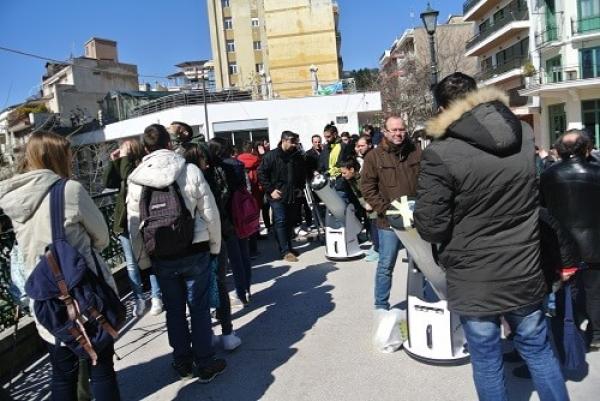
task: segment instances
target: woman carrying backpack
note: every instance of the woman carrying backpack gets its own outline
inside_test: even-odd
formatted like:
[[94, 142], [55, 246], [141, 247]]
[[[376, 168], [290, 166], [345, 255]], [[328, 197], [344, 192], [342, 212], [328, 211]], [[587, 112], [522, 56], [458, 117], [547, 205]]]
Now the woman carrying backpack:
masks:
[[[23, 256], [23, 276], [28, 279], [41, 258], [45, 255], [47, 247], [53, 242], [51, 224], [51, 215], [49, 190], [58, 180], [71, 177], [71, 158], [70, 143], [63, 137], [52, 133], [36, 132], [30, 138], [25, 147], [23, 165], [20, 174], [0, 183], [0, 206], [12, 221], [15, 234]], [[76, 181], [68, 180], [65, 188], [64, 229], [67, 242], [79, 252], [85, 260], [87, 267], [102, 278], [116, 294], [117, 290], [111, 272], [98, 253], [109, 244], [109, 235], [107, 226], [103, 216], [86, 190]], [[47, 342], [52, 368], [51, 390], [53, 401], [77, 401], [77, 388], [79, 357], [69, 348], [63, 345], [44, 327], [38, 321], [41, 316], [36, 316], [36, 327], [41, 338]], [[88, 360], [93, 395], [96, 401], [112, 401], [121, 399], [113, 363], [114, 344], [111, 340], [110, 344], [101, 349], [96, 349], [97, 357], [94, 365]]]
[[[124, 141], [118, 149], [111, 153], [109, 163], [103, 178], [105, 188], [119, 189], [114, 214], [113, 230], [119, 237], [125, 257], [128, 275], [135, 300], [133, 311], [134, 316], [142, 316], [146, 309], [146, 302], [143, 295], [140, 267], [150, 268], [150, 260], [137, 260], [133, 253], [127, 225], [127, 210], [126, 206], [127, 184], [127, 178], [140, 162], [145, 154], [144, 148], [139, 140], [130, 139]], [[156, 275], [151, 273], [150, 277], [151, 293], [151, 315], [159, 315], [163, 309], [161, 293]]]
[[[220, 167], [224, 171], [229, 194], [224, 207], [224, 211], [233, 219], [234, 215], [233, 209], [235, 208], [234, 201], [236, 191], [246, 190], [246, 183], [244, 165], [240, 162], [232, 157], [233, 153], [233, 147], [225, 138], [213, 138], [208, 142], [209, 155], [210, 159], [209, 164], [215, 167]], [[249, 252], [249, 242], [248, 237], [241, 237], [235, 232], [225, 239], [230, 264], [234, 279], [237, 298], [244, 305], [248, 304], [250, 295], [251, 275], [251, 262]], [[258, 231], [258, 224], [255, 230]]]

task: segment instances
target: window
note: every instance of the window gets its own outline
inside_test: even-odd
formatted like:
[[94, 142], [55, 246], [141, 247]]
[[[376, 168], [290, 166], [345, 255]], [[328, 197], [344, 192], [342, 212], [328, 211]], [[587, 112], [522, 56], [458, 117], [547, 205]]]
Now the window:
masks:
[[229, 1], [230, 0], [221, 0], [222, 6], [223, 7], [228, 7], [230, 6]]
[[593, 78], [600, 77], [600, 47], [581, 49], [580, 52], [581, 77], [585, 79], [588, 78]]
[[484, 33], [486, 31], [490, 28], [490, 21], [491, 20], [487, 19], [486, 20], [482, 22], [479, 26], [479, 31], [480, 33]]
[[264, 70], [264, 64], [262, 63], [259, 63], [255, 64], [255, 69], [256, 73], [259, 73]]
[[596, 143], [600, 143], [600, 99], [593, 100], [582, 101], [582, 120], [584, 128], [587, 132], [595, 138]]
[[261, 41], [255, 41], [254, 40], [253, 45], [254, 50], [261, 50], [262, 48], [262, 46]]
[[237, 74], [238, 72], [238, 68], [236, 63], [229, 63], [228, 68], [229, 74], [232, 75]]
[[558, 138], [561, 135], [565, 132], [566, 128], [566, 120], [565, 103], [560, 104], [552, 105], [548, 107], [549, 123], [550, 134], [551, 143], [554, 143]]
[[224, 19], [224, 29], [228, 30], [233, 28], [232, 18], [231, 17], [227, 17], [225, 18]]
[[505, 9], [502, 9], [494, 13], [493, 21], [494, 19], [494, 24], [496, 24], [502, 21], [505, 17]]
[[235, 45], [234, 40], [227, 40], [226, 42], [226, 46], [227, 52], [235, 52]]
[[554, 83], [562, 81], [562, 60], [561, 56], [557, 56], [546, 61], [546, 78], [548, 83]]
[[252, 27], [259, 27], [259, 19], [257, 18], [252, 18], [251, 23]]

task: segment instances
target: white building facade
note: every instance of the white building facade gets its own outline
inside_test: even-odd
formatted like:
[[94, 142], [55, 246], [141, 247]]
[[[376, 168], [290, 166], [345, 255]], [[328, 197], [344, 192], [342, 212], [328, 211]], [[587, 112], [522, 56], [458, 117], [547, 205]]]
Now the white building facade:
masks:
[[531, 59], [536, 71], [535, 75], [527, 79], [526, 89], [519, 91], [522, 95], [539, 97], [540, 117], [540, 145], [547, 148], [567, 129], [584, 129], [595, 139], [596, 145], [600, 144], [600, 0], [528, 0], [528, 5], [531, 11], [530, 37], [535, 39]]

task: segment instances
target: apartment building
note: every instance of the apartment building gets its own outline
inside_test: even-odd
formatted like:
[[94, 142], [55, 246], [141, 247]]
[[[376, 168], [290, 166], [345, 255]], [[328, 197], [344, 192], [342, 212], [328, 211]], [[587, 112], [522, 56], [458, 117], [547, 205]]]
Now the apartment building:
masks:
[[50, 62], [46, 63], [46, 72], [42, 78], [42, 100], [50, 111], [58, 116], [60, 125], [66, 127], [80, 126], [97, 118], [101, 102], [108, 92], [117, 90], [139, 90], [137, 65], [121, 63], [118, 59], [117, 43], [111, 40], [96, 38], [91, 38], [85, 45], [85, 57], [75, 57], [67, 63], [60, 63]]
[[[385, 50], [379, 60], [379, 65], [381, 76], [385, 83], [382, 93], [385, 112], [400, 112], [405, 113], [403, 117], [411, 129], [423, 124], [426, 119], [431, 116], [430, 81], [430, 51], [429, 36], [424, 27], [407, 28], [401, 36], [394, 41], [389, 49]], [[437, 26], [435, 37], [438, 75], [440, 79], [453, 72], [460, 71], [470, 75], [475, 75], [478, 71], [477, 57], [465, 57], [464, 52], [466, 42], [470, 39], [473, 33], [473, 23], [464, 21], [462, 17], [451, 15], [446, 22]]]
[[340, 53], [341, 39], [338, 28], [339, 9], [333, 0], [207, 0], [216, 86], [218, 90], [234, 87], [259, 93], [269, 86], [272, 95], [282, 97], [292, 97], [305, 96], [313, 94], [310, 69], [312, 65], [317, 66], [319, 82], [329, 83], [340, 79], [342, 67]]
[[[464, 57], [464, 49], [466, 41], [472, 36], [473, 28], [473, 23], [465, 21], [462, 16], [451, 15], [446, 22], [437, 26], [435, 37], [438, 69], [438, 75], [440, 79], [449, 74], [457, 71], [461, 71], [468, 74], [475, 74], [477, 70], [477, 57]], [[416, 27], [405, 30], [402, 35], [393, 42], [390, 48], [383, 53], [379, 60], [379, 66], [381, 71], [387, 74], [395, 74], [401, 79], [407, 77], [415, 64], [429, 72], [430, 60], [429, 37], [424, 27]]]
[[479, 72], [476, 76], [482, 86], [493, 85], [508, 93], [510, 101], [511, 110], [523, 120], [529, 123], [534, 129], [539, 140], [540, 125], [537, 100], [520, 94], [520, 90], [525, 89], [526, 81], [524, 73], [530, 62], [530, 53], [533, 47], [533, 43], [530, 39], [530, 15], [527, 0], [467, 0], [463, 6], [464, 20], [475, 22], [475, 35], [467, 42], [465, 55], [477, 57], [479, 66]]
[[526, 80], [526, 88], [520, 91], [522, 95], [539, 97], [540, 121], [540, 144], [547, 148], [567, 129], [584, 129], [595, 139], [596, 145], [600, 144], [600, 0], [528, 0], [531, 13], [530, 37], [534, 37], [534, 45], [532, 53], [533, 75]]

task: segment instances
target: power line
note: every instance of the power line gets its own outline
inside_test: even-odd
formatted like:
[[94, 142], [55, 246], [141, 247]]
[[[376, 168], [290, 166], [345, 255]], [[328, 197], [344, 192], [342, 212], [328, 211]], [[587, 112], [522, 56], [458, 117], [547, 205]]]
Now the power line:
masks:
[[[52, 62], [60, 64], [73, 65], [75, 64], [71, 61], [59, 60], [27, 52], [20, 50], [8, 48], [0, 46], [0, 50], [3, 51], [16, 54], [34, 58], [40, 60]], [[152, 75], [137, 74], [138, 77], [149, 78], [168, 79], [168, 77]], [[98, 68], [79, 65], [76, 67], [78, 67], [95, 71], [103, 72], [104, 70]]]

